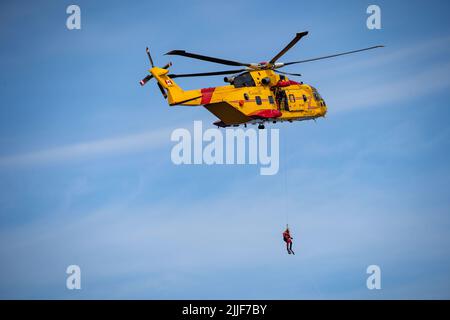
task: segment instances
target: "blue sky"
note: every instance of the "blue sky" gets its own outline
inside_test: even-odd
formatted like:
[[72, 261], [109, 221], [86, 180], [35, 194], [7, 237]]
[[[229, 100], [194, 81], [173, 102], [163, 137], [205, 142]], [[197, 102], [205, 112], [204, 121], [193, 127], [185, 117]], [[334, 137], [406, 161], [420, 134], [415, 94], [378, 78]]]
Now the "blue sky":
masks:
[[[34, 298], [242, 299], [407, 299], [450, 298], [450, 152], [449, 106], [450, 72], [450, 26], [446, 15], [450, 7], [448, 1], [344, 1], [294, 1], [279, 6], [270, 1], [173, 1], [169, 2], [77, 1], [82, 13], [82, 30], [70, 31], [65, 28], [67, 1], [18, 1], [0, 4], [0, 217], [0, 298]], [[318, 121], [276, 125], [280, 130], [281, 162], [279, 175], [261, 177], [256, 166], [174, 166], [170, 160], [170, 133], [178, 127], [192, 128], [194, 119], [210, 124], [216, 119], [203, 108], [169, 108], [153, 82], [142, 89], [137, 82], [147, 74], [148, 62], [144, 49], [149, 44], [155, 62], [161, 66], [172, 60], [174, 73], [224, 70], [223, 66], [176, 57], [162, 56], [167, 50], [180, 49], [241, 61], [257, 62], [269, 59], [297, 33], [306, 30], [311, 33], [282, 58], [289, 61], [381, 44], [387, 48], [351, 56], [289, 67], [285, 71], [303, 73], [302, 80], [317, 87], [330, 108], [326, 118]], [[82, 290], [69, 292], [65, 286], [67, 265], [78, 264], [82, 271]], [[382, 269], [382, 291], [366, 289], [366, 268], [375, 263]], [[382, 9], [382, 30], [366, 29], [366, 7], [377, 3]], [[179, 79], [180, 86], [188, 89], [222, 85], [222, 78]], [[288, 217], [295, 240], [296, 257], [287, 255], [280, 235]]]

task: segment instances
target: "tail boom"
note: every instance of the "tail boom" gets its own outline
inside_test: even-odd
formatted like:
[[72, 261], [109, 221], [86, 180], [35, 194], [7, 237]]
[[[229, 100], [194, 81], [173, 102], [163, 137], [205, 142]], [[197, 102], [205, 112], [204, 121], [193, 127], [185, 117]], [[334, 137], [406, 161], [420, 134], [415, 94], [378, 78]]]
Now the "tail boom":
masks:
[[158, 82], [167, 92], [169, 105], [173, 106], [176, 105], [191, 105], [189, 106], [201, 105], [202, 99], [202, 94], [200, 90], [191, 90], [185, 91], [175, 83], [176, 82], [167, 75], [169, 71], [168, 69], [153, 67], [149, 71]]

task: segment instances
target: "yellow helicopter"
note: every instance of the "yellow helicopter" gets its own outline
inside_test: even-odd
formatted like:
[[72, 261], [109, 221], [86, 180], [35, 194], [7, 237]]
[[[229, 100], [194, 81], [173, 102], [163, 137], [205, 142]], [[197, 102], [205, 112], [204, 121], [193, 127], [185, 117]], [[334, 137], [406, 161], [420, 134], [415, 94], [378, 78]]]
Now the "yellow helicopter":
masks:
[[[305, 60], [282, 63], [277, 61], [302, 38], [307, 35], [308, 31], [297, 33], [291, 42], [268, 62], [252, 63], [244, 63], [201, 55], [180, 50], [169, 51], [166, 55], [175, 55], [232, 66], [245, 67], [240, 69], [214, 72], [183, 74], [169, 74], [170, 62], [162, 68], [155, 67], [148, 48], [146, 50], [151, 65], [150, 74], [139, 82], [143, 87], [150, 79], [155, 78], [163, 96], [167, 98], [170, 106], [182, 105], [187, 106], [198, 106], [202, 105], [220, 120], [213, 123], [219, 127], [238, 126], [242, 124], [246, 127], [248, 123], [257, 124], [259, 129], [264, 129], [264, 122], [275, 122], [309, 120], [324, 117], [327, 111], [327, 105], [319, 93], [313, 86], [287, 79], [286, 75], [301, 76], [300, 74], [284, 72], [277, 70], [286, 66], [320, 60], [360, 52], [382, 47], [382, 45]], [[184, 90], [174, 82], [173, 78], [209, 76], [230, 75], [223, 79], [229, 85], [191, 90]]]

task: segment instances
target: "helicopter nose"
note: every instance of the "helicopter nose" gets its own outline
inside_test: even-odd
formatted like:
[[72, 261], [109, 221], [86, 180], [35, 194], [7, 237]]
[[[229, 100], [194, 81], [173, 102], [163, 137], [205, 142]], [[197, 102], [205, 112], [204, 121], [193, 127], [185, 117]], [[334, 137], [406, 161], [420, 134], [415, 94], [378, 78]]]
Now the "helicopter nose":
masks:
[[322, 111], [323, 116], [325, 116], [325, 115], [327, 112], [327, 106], [324, 100], [322, 99], [320, 103]]

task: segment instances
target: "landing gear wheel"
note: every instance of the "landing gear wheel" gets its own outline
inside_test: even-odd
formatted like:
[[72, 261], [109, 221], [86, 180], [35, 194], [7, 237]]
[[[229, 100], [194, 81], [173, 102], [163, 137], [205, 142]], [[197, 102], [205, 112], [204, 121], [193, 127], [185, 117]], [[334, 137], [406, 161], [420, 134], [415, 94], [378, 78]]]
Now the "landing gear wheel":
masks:
[[265, 129], [265, 128], [264, 124], [259, 124], [258, 127], [258, 129]]

